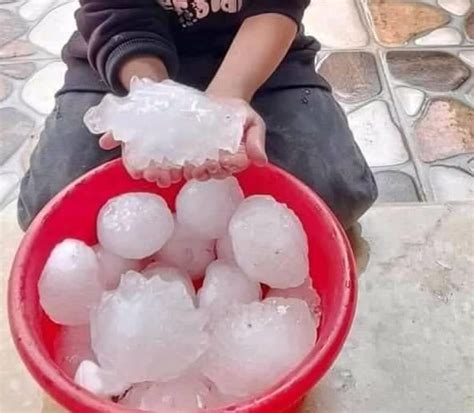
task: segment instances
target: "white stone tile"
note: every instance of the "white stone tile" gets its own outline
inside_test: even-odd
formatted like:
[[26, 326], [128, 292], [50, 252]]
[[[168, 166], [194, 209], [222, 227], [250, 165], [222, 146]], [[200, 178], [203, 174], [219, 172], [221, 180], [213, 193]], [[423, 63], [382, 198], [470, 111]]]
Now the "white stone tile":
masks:
[[461, 59], [472, 67], [474, 67], [474, 50], [466, 50], [459, 53], [459, 56]]
[[419, 111], [423, 103], [425, 98], [425, 94], [421, 91], [416, 89], [405, 87], [401, 87], [396, 90], [397, 96], [405, 112], [410, 116], [416, 115]]
[[352, 48], [365, 46], [368, 42], [369, 38], [367, 33], [361, 21], [355, 2], [352, 0], [317, 0], [312, 2], [306, 12], [303, 22], [307, 33], [314, 36], [325, 46], [335, 48]]
[[49, 10], [51, 10], [55, 6], [66, 2], [69, 0], [29, 0], [21, 6], [19, 10], [21, 17], [27, 20], [32, 21], [36, 20], [45, 14]]
[[21, 96], [26, 103], [41, 114], [49, 114], [54, 107], [54, 95], [62, 85], [64, 80], [64, 75], [66, 71], [66, 65], [61, 62], [55, 62], [46, 66], [35, 74], [24, 86]]
[[52, 54], [59, 55], [64, 45], [76, 29], [76, 23], [74, 17], [74, 11], [79, 7], [79, 3], [77, 1], [73, 1], [60, 6], [51, 11], [34, 27], [29, 36], [31, 42], [43, 48]]
[[402, 136], [392, 119], [387, 104], [382, 101], [375, 101], [349, 114], [348, 119], [356, 140], [371, 167], [400, 164], [408, 161], [409, 157], [402, 140]]
[[461, 34], [455, 29], [447, 27], [444, 27], [433, 31], [426, 35], [415, 40], [415, 44], [422, 46], [431, 46], [452, 45], [456, 45], [461, 44], [463, 39]]
[[460, 16], [464, 15], [469, 11], [471, 4], [471, 0], [438, 0], [438, 4], [443, 8], [453, 14]]
[[14, 173], [5, 173], [0, 175], [0, 210], [4, 204], [12, 200], [12, 196], [20, 181], [20, 177]]
[[430, 168], [430, 174], [431, 182], [436, 200], [442, 202], [451, 201], [474, 200], [474, 177], [460, 170], [453, 168], [439, 166]]

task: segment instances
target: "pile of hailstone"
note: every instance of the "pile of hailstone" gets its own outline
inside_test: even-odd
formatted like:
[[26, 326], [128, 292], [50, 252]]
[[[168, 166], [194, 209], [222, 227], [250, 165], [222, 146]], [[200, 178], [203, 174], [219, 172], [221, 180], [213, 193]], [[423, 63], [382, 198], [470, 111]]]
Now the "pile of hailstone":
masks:
[[[301, 363], [315, 345], [320, 316], [319, 299], [309, 280], [307, 237], [299, 220], [292, 211], [269, 196], [252, 196], [246, 199], [235, 177], [220, 181], [188, 182], [178, 194], [175, 215], [160, 196], [148, 193], [128, 193], [109, 200], [102, 208], [97, 219], [98, 245], [89, 246], [79, 240], [67, 239], [57, 245], [51, 253], [39, 281], [40, 303], [49, 317], [62, 327], [55, 343], [57, 363], [77, 384], [98, 395], [109, 398], [127, 407], [154, 411], [217, 408], [232, 405], [258, 395], [277, 383]], [[195, 282], [203, 278], [202, 287], [196, 292]]]

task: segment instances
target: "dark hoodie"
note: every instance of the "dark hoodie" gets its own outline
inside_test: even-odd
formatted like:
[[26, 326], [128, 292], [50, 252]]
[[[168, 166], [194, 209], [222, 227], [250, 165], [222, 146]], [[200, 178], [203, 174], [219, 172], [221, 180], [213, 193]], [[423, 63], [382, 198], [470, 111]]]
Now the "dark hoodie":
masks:
[[[153, 55], [161, 58], [173, 79], [203, 89], [212, 79], [243, 21], [249, 17], [267, 13], [276, 13], [288, 16], [299, 24], [300, 30], [285, 60], [262, 88], [318, 86], [329, 88], [326, 82], [315, 73], [314, 60], [320, 46], [315, 39], [304, 35], [301, 20], [310, 0], [80, 0], [81, 7], [76, 14], [78, 29], [64, 49], [62, 56], [71, 69], [67, 72], [65, 90], [113, 91], [117, 93], [123, 92], [117, 77], [117, 70], [121, 63], [134, 56]], [[88, 68], [89, 63], [101, 77]]]

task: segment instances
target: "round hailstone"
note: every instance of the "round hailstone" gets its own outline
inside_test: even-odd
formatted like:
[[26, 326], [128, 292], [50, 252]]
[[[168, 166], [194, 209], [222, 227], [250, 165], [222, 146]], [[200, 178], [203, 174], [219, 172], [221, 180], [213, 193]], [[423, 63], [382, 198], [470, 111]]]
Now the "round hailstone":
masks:
[[235, 258], [232, 245], [232, 241], [229, 235], [227, 235], [217, 240], [216, 245], [217, 258], [228, 262], [232, 262], [235, 261]]
[[82, 325], [84, 326], [66, 327], [62, 327], [56, 337], [54, 345], [54, 357], [55, 361], [64, 373], [73, 378], [80, 363], [85, 360], [93, 360], [95, 359], [90, 342], [90, 329], [89, 325]]
[[318, 326], [321, 315], [321, 300], [317, 292], [313, 287], [310, 279], [306, 279], [302, 285], [298, 287], [286, 289], [270, 289], [266, 296], [267, 299], [272, 298], [294, 298], [299, 299], [305, 301], [317, 320]]
[[176, 202], [177, 218], [180, 223], [189, 228], [203, 238], [212, 239], [219, 239], [227, 233], [228, 225], [230, 219], [237, 208], [244, 198], [243, 193], [237, 181], [234, 177], [230, 177], [224, 180], [210, 180], [206, 182], [201, 182], [194, 180], [189, 181], [182, 189], [178, 195]]
[[205, 328], [209, 317], [203, 312], [196, 309], [192, 298], [181, 281], [168, 282], [157, 276], [147, 279], [138, 273], [131, 271], [124, 275], [117, 290], [104, 293], [98, 308], [91, 313], [91, 335], [92, 347], [99, 363], [105, 370], [113, 372], [123, 380], [132, 383], [151, 381], [167, 381], [175, 379], [192, 367], [208, 348], [209, 338]]
[[199, 303], [199, 307], [209, 309], [215, 314], [219, 314], [232, 304], [247, 304], [261, 299], [262, 295], [260, 284], [250, 280], [239, 268], [223, 261], [216, 261], [209, 266], [207, 270], [203, 285], [198, 294]]
[[130, 387], [130, 383], [123, 382], [118, 376], [111, 372], [105, 371], [95, 363], [89, 360], [84, 360], [79, 366], [74, 377], [75, 383], [94, 394], [101, 396], [116, 396], [121, 394], [127, 390]]
[[135, 385], [119, 403], [130, 408], [151, 411], [169, 411], [169, 409], [191, 411], [213, 408], [223, 407], [228, 399], [219, 394], [213, 385], [206, 378], [193, 375], [186, 375], [176, 380], [165, 383], [143, 383]]
[[236, 211], [230, 222], [229, 229], [236, 261], [241, 269], [252, 279], [274, 288], [287, 288], [296, 287], [302, 284], [309, 274], [308, 247], [306, 234], [300, 221], [293, 211], [270, 196], [253, 196], [245, 200]]
[[316, 328], [315, 321], [305, 302], [294, 299], [272, 299], [244, 305], [235, 305], [212, 325], [211, 348], [203, 362], [203, 373], [214, 382], [220, 391], [225, 394], [241, 397], [245, 397], [258, 394], [275, 384], [299, 365], [310, 352], [315, 344], [316, 340]]
[[180, 269], [186, 272], [194, 279], [201, 278], [204, 274], [207, 267], [216, 258], [215, 253], [215, 241], [201, 238], [189, 229], [175, 221], [175, 229], [173, 235], [163, 247], [155, 256], [157, 261]]
[[98, 302], [103, 291], [98, 278], [99, 267], [94, 250], [80, 240], [67, 239], [56, 246], [49, 257], [39, 280], [38, 285], [40, 304], [49, 317], [55, 322], [59, 324], [73, 326], [88, 324], [90, 309]]
[[100, 245], [96, 245], [94, 248], [99, 264], [99, 279], [104, 289], [109, 290], [115, 289], [119, 284], [121, 276], [130, 270], [138, 271], [139, 270], [141, 263], [137, 260], [126, 259], [116, 255], [106, 250]]
[[169, 267], [165, 265], [158, 263], [151, 263], [146, 269], [142, 271], [142, 275], [148, 279], [153, 277], [158, 276], [163, 280], [168, 282], [172, 282], [177, 281], [183, 283], [187, 291], [190, 296], [195, 297], [196, 293], [194, 286], [190, 277], [186, 273], [181, 270], [177, 268]]
[[99, 242], [105, 249], [119, 256], [129, 259], [140, 259], [145, 258], [155, 253], [166, 243], [173, 233], [174, 227], [173, 217], [165, 201], [158, 195], [147, 193], [127, 193], [109, 200], [101, 210], [98, 217], [97, 229]]

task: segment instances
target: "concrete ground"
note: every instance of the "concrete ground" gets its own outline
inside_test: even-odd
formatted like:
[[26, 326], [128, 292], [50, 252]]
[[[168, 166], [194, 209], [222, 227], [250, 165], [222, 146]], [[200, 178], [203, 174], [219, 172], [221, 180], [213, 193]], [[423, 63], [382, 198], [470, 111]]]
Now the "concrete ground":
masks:
[[[301, 413], [467, 413], [474, 412], [474, 112], [474, 14], [472, 0], [313, 0], [305, 18], [306, 29], [324, 44], [315, 66], [333, 85], [335, 95], [347, 113], [356, 139], [376, 174], [381, 194], [379, 204], [362, 219], [360, 231], [352, 234], [361, 274], [358, 313], [350, 336], [336, 365], [308, 397]], [[44, 120], [54, 105], [53, 93], [61, 85], [65, 67], [59, 60], [60, 49], [73, 30], [73, 13], [78, 1], [62, 0], [0, 0], [0, 413], [62, 412], [60, 408], [44, 395], [25, 371], [12, 345], [6, 320], [5, 289], [11, 261], [22, 235], [16, 223], [15, 203], [20, 179], [28, 167], [28, 159]], [[421, 61], [423, 71], [416, 64]]]

